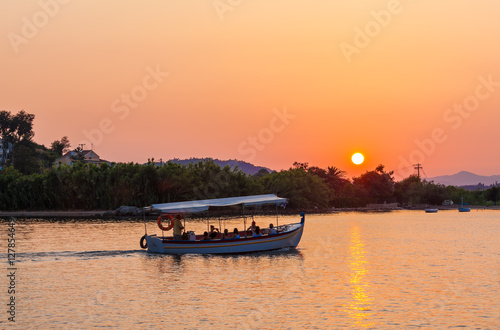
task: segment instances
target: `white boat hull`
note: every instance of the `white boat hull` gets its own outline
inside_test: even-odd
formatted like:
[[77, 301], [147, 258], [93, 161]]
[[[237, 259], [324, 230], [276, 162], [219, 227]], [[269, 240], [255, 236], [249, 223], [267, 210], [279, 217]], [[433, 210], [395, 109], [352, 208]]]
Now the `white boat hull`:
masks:
[[276, 250], [286, 248], [295, 248], [299, 243], [303, 232], [304, 222], [300, 223], [289, 225], [287, 230], [278, 234], [272, 235], [265, 235], [261, 237], [251, 237], [238, 239], [199, 241], [178, 241], [170, 240], [165, 237], [159, 237], [155, 235], [145, 235], [148, 252], [156, 253], [171, 254], [231, 254], [246, 253]]

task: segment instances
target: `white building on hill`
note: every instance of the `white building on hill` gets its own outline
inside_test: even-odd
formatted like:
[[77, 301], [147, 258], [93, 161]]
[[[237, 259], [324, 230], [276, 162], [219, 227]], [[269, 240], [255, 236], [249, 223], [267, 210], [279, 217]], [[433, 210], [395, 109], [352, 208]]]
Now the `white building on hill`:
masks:
[[79, 155], [83, 156], [83, 163], [89, 163], [99, 165], [99, 164], [106, 163], [110, 164], [110, 162], [105, 160], [101, 159], [99, 155], [92, 150], [83, 150], [79, 152], [74, 150], [66, 152], [62, 157], [55, 160], [54, 164], [58, 165], [62, 164], [66, 164], [72, 166], [76, 159]]

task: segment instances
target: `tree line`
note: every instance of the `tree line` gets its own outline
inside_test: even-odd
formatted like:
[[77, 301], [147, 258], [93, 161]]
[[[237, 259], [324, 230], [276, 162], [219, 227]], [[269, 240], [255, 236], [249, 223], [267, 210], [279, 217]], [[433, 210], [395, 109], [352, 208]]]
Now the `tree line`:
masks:
[[469, 191], [451, 186], [445, 186], [422, 180], [416, 176], [411, 176], [399, 182], [394, 182], [392, 175], [384, 170], [382, 165], [351, 180], [346, 179], [343, 172], [334, 167], [324, 169], [296, 163], [290, 169], [272, 173], [262, 170], [251, 177], [237, 168], [226, 166], [222, 168], [210, 160], [197, 163], [192, 163], [186, 166], [170, 162], [160, 166], [151, 160], [147, 165], [128, 163], [118, 163], [97, 165], [77, 162], [72, 166], [66, 165], [55, 166], [47, 169], [42, 173], [23, 174], [12, 166], [2, 169], [0, 176], [0, 210], [66, 210], [70, 209], [111, 210], [123, 205], [142, 207], [157, 203], [161, 203], [273, 193], [289, 199], [288, 207], [294, 209], [323, 211], [333, 207], [361, 207], [371, 203], [397, 202], [403, 205], [430, 204], [441, 204], [444, 200], [451, 199], [457, 204], [464, 196], [464, 200], [472, 204], [485, 204], [489, 201], [497, 202], [499, 195], [498, 186], [484, 191]]
[[397, 202], [402, 205], [441, 204], [445, 199], [460, 203], [462, 196], [469, 204], [484, 205], [497, 202], [500, 197], [499, 186], [484, 190], [471, 191], [451, 186], [446, 186], [422, 180], [415, 174], [397, 183], [394, 179], [392, 170], [388, 173], [383, 165], [350, 180], [345, 177], [346, 173], [336, 167], [321, 168], [304, 163], [295, 162], [290, 169], [271, 173], [264, 169], [254, 175], [248, 175], [237, 168], [221, 167], [211, 160], [185, 165], [169, 162], [160, 166], [152, 160], [145, 165], [130, 163], [117, 163], [96, 165], [85, 163], [83, 159], [74, 158], [74, 165], [54, 165], [54, 160], [71, 148], [67, 137], [54, 141], [49, 149], [34, 142], [32, 128], [34, 116], [23, 111], [13, 115], [6, 111], [0, 111], [0, 130], [4, 155], [9, 142], [14, 145], [12, 155], [2, 158], [0, 174], [0, 210], [65, 210], [70, 209], [111, 210], [123, 205], [140, 207], [160, 203], [273, 193], [289, 199], [288, 208], [323, 211], [332, 208], [344, 208], [363, 207], [370, 203], [390, 203]]

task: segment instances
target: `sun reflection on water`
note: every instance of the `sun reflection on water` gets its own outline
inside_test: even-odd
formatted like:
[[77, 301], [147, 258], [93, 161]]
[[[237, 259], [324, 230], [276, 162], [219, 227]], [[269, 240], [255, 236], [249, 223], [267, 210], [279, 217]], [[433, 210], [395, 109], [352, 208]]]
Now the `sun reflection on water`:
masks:
[[351, 228], [350, 253], [350, 280], [352, 301], [346, 306], [348, 314], [354, 326], [359, 327], [368, 327], [373, 326], [373, 322], [370, 322], [372, 300], [368, 295], [368, 290], [369, 286], [364, 278], [367, 273], [365, 266], [367, 262], [365, 259], [365, 247], [358, 228], [356, 225]]

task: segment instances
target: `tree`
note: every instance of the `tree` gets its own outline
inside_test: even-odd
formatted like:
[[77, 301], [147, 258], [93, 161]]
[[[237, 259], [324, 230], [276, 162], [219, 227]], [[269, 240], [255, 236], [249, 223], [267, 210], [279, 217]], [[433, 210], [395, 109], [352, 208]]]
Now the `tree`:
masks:
[[445, 199], [449, 199], [446, 193], [446, 187], [441, 184], [436, 184], [433, 182], [429, 182], [425, 180], [422, 182], [423, 188], [423, 201], [427, 204], [431, 204], [436, 205], [441, 204]]
[[3, 151], [2, 164], [3, 166], [6, 162], [7, 156], [7, 149], [10, 142], [14, 148], [16, 143], [20, 142], [22, 140], [26, 140], [30, 141], [34, 135], [33, 128], [33, 121], [35, 116], [33, 114], [29, 114], [22, 110], [15, 115], [13, 115], [8, 111], [2, 110], [4, 111], [0, 111], [0, 131], [2, 142]]
[[69, 140], [67, 136], [64, 136], [60, 139], [62, 140], [55, 140], [51, 145], [51, 150], [53, 151], [60, 157], [66, 152], [70, 150], [70, 144]]
[[268, 170], [264, 168], [261, 169], [251, 177], [255, 178], [253, 179], [258, 179], [269, 174], [270, 174]]
[[424, 188], [420, 177], [415, 174], [413, 174], [399, 182], [395, 183], [395, 189], [394, 193], [396, 197], [398, 202], [402, 204], [418, 204], [422, 203], [424, 192]]
[[485, 191], [485, 196], [487, 200], [489, 200], [493, 201], [496, 206], [498, 200], [500, 196], [500, 188], [497, 186], [493, 186]]
[[40, 145], [33, 141], [25, 139], [23, 139], [16, 144], [16, 148], [12, 152], [13, 155], [12, 160], [12, 165], [19, 171], [24, 174], [42, 173], [44, 168], [49, 168], [57, 157], [53, 151], [48, 149], [44, 145]]
[[326, 170], [315, 166], [307, 168], [307, 171], [323, 179], [324, 181], [329, 187], [332, 191], [333, 195], [338, 196], [340, 195], [342, 191], [345, 186], [349, 182], [345, 177], [346, 172], [341, 170], [336, 167], [329, 166]]
[[73, 162], [81, 162], [83, 163], [85, 159], [85, 157], [83, 154], [83, 148], [80, 146], [78, 146], [72, 153], [72, 154], [70, 157]]
[[286, 170], [288, 171], [275, 172], [260, 178], [265, 193], [274, 193], [280, 196], [288, 198], [290, 206], [294, 208], [307, 209], [323, 209], [328, 207], [329, 197], [329, 190], [326, 184], [317, 176], [308, 172], [301, 166]]
[[10, 142], [10, 133], [12, 120], [12, 116], [10, 112], [3, 110], [5, 111], [0, 111], [0, 131], [2, 142], [2, 152], [3, 150], [2, 159], [2, 166], [6, 163], [7, 159], [7, 150]]
[[309, 164], [307, 162], [303, 163], [298, 162], [294, 162], [293, 165], [294, 168], [299, 168], [303, 169], [307, 171], [309, 166]]
[[358, 197], [367, 197], [376, 199], [380, 202], [383, 202], [393, 197], [394, 187], [393, 171], [389, 172], [384, 172], [384, 165], [380, 165], [373, 171], [368, 171], [360, 176], [352, 179], [355, 187], [360, 195], [362, 195]]
[[40, 150], [42, 153], [43, 151], [37, 148], [37, 144], [31, 141], [23, 140], [16, 144], [16, 147], [13, 151], [13, 165], [15, 169], [22, 173], [27, 175], [40, 172], [41, 165], [40, 160], [38, 156], [42, 156], [36, 151]]
[[27, 113], [23, 109], [12, 118], [12, 124], [11, 133], [13, 138], [13, 142], [16, 143], [24, 139], [30, 141], [34, 135], [33, 128], [33, 121], [36, 115]]

